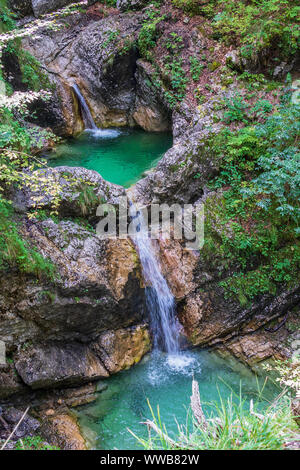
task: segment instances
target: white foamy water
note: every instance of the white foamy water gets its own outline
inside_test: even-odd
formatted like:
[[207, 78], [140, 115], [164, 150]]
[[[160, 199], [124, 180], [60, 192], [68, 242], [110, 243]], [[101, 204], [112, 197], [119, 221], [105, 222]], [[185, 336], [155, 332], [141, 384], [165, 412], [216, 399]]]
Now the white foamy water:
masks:
[[85, 133], [86, 133], [92, 136], [96, 140], [116, 138], [121, 135], [121, 131], [117, 129], [102, 129], [96, 128], [98, 129], [85, 129]]
[[153, 387], [169, 381], [174, 377], [183, 376], [192, 378], [194, 374], [201, 374], [201, 365], [198, 356], [192, 352], [188, 352], [173, 354], [163, 354], [157, 351], [152, 354], [152, 360], [148, 363], [147, 372], [148, 381]]

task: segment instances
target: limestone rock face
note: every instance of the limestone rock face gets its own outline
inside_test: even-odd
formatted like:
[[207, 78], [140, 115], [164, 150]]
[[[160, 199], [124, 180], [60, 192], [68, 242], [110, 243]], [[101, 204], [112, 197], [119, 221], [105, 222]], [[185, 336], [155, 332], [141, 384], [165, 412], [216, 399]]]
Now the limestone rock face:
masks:
[[[13, 275], [1, 281], [0, 338], [6, 342], [7, 349], [11, 350], [16, 343], [41, 338], [49, 340], [70, 341], [74, 340], [91, 341], [104, 331], [141, 323], [145, 317], [145, 307], [143, 290], [140, 285], [140, 273], [134, 248], [128, 240], [121, 240], [117, 243], [100, 239], [94, 234], [71, 222], [62, 222], [58, 224], [49, 219], [37, 224], [32, 224], [24, 229], [24, 234], [44, 256], [49, 258], [56, 266], [58, 277], [52, 285], [46, 281], [37, 283]], [[110, 265], [114, 266], [114, 272], [110, 272]]]
[[203, 187], [206, 181], [216, 173], [218, 168], [218, 161], [216, 161], [210, 151], [209, 147], [195, 134], [191, 134], [181, 139], [176, 140], [172, 148], [168, 150], [152, 172], [144, 178], [138, 181], [130, 190], [131, 197], [135, 200], [143, 202], [144, 204], [169, 202], [174, 203], [187, 203], [194, 202], [203, 195]]
[[35, 103], [33, 108], [42, 118], [41, 126], [50, 126], [59, 134], [67, 135], [79, 133], [83, 128], [80, 107], [71, 86], [76, 83], [90, 110], [95, 122], [99, 127], [122, 126], [132, 126], [137, 125], [148, 131], [163, 131], [171, 129], [171, 114], [168, 106], [163, 97], [163, 92], [151, 86], [151, 66], [144, 61], [138, 59], [137, 49], [134, 45], [143, 22], [143, 12], [129, 12], [125, 14], [114, 14], [99, 20], [99, 16], [87, 15], [78, 13], [68, 18], [68, 27], [63, 26], [59, 31], [40, 30], [38, 37], [23, 39], [23, 46], [42, 63], [43, 69], [55, 87], [52, 98], [49, 103]]
[[136, 123], [146, 131], [164, 131], [171, 130], [171, 113], [161, 91], [161, 94], [154, 86], [152, 82], [152, 74], [151, 65], [147, 62], [141, 59], [137, 60], [137, 61], [137, 69], [135, 74], [136, 84], [136, 95], [133, 113], [132, 117]]
[[[289, 357], [291, 348], [286, 342], [288, 335], [292, 342], [292, 336], [285, 327], [275, 334], [264, 330], [264, 327], [272, 321], [277, 325], [289, 310], [297, 306], [300, 298], [299, 286], [289, 289], [281, 289], [275, 297], [270, 294], [262, 295], [250, 303], [242, 306], [237, 298], [225, 296], [223, 288], [219, 285], [219, 281], [225, 279], [231, 275], [231, 270], [219, 260], [217, 251], [209, 256], [203, 251], [196, 252], [185, 249], [185, 245], [180, 240], [159, 240], [159, 250], [161, 264], [164, 275], [177, 301], [178, 316], [186, 337], [193, 345], [202, 347], [215, 346], [222, 350], [228, 351], [242, 361], [251, 366], [266, 359]], [[216, 218], [214, 222], [216, 231], [220, 229]], [[226, 230], [223, 224], [222, 230]]]
[[131, 112], [135, 98], [135, 82], [134, 75], [136, 67], [136, 52], [133, 46], [124, 52], [123, 48], [125, 44], [133, 43], [139, 24], [140, 19], [139, 15], [129, 13], [125, 15], [116, 15], [96, 21], [92, 21], [87, 26], [87, 18], [75, 14], [69, 21], [69, 28], [53, 32], [42, 31], [38, 38], [29, 38], [24, 40], [24, 47], [38, 59], [49, 72], [49, 76], [56, 86], [57, 98], [53, 97], [63, 115], [64, 134], [72, 134], [80, 131], [83, 127], [77, 100], [72, 90], [72, 84], [77, 84], [90, 109], [96, 124], [101, 127], [130, 125], [132, 123]]
[[86, 344], [75, 342], [64, 343], [55, 341], [31, 346], [20, 350], [15, 363], [16, 370], [26, 385], [33, 389], [45, 389], [70, 386], [74, 386], [108, 377], [109, 375], [128, 368], [138, 362], [150, 350], [150, 340], [148, 331], [145, 325], [140, 326], [107, 331], [101, 334], [96, 341]]
[[[94, 230], [69, 220], [57, 222], [49, 218], [41, 221], [26, 219], [20, 230], [27, 242], [55, 265], [55, 274], [53, 279], [42, 278], [38, 280], [13, 272], [1, 278], [0, 313], [0, 339], [5, 342], [7, 353], [14, 357], [17, 372], [22, 379], [22, 383], [12, 375], [14, 370], [0, 372], [0, 396], [5, 398], [15, 393], [24, 392], [23, 388], [40, 389], [75, 386], [97, 380], [137, 362], [150, 349], [150, 341], [145, 323], [147, 316], [139, 263], [133, 244], [127, 239], [100, 239]], [[74, 217], [82, 216], [82, 220], [94, 220], [99, 200], [117, 203], [119, 196], [124, 194], [124, 189], [106, 182], [95, 172], [77, 168], [63, 167], [53, 171], [62, 185], [62, 201], [59, 211], [59, 216]], [[50, 208], [51, 196], [46, 196], [42, 185], [35, 195], [25, 189], [12, 195], [16, 210], [21, 214], [34, 207], [34, 198], [40, 194], [45, 197], [45, 206]], [[92, 197], [81, 198], [80, 188], [82, 184], [92, 189]], [[82, 201], [85, 211], [79, 211]], [[70, 183], [70, 175], [74, 181]]]

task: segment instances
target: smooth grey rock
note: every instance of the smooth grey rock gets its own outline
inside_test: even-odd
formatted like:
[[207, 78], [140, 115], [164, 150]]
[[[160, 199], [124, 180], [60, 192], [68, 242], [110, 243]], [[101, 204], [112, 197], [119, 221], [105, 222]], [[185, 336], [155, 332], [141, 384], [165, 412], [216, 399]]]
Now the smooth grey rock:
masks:
[[99, 360], [90, 350], [87, 346], [79, 343], [70, 343], [66, 344], [56, 343], [44, 345], [36, 345], [28, 351], [21, 352], [16, 363], [16, 368], [23, 381], [33, 389], [42, 388], [50, 388], [62, 386], [67, 386], [79, 384], [93, 380], [97, 380], [109, 375]]

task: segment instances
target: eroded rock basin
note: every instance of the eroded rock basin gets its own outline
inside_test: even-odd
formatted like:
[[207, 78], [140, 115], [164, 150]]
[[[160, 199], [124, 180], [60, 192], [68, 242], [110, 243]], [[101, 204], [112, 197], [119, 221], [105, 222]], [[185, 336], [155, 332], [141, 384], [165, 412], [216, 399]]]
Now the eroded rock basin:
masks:
[[[162, 421], [165, 424], [170, 437], [175, 437], [177, 429], [176, 419], [179, 424], [186, 425], [191, 393], [192, 376], [198, 381], [204, 411], [208, 416], [212, 409], [206, 404], [214, 402], [220, 404], [220, 396], [225, 404], [232, 394], [234, 404], [238, 404], [241, 390], [244, 400], [244, 407], [249, 409], [250, 400], [259, 401], [258, 408], [262, 411], [279, 392], [273, 382], [263, 376], [258, 377], [245, 366], [232, 358], [223, 359], [215, 353], [205, 351], [193, 350], [177, 356], [168, 356], [164, 353], [154, 352], [144, 357], [142, 361], [129, 370], [121, 372], [101, 383], [107, 387], [92, 404], [86, 405], [78, 409], [79, 422], [82, 433], [90, 449], [110, 449], [129, 450], [142, 448], [138, 441], [129, 433], [128, 428], [139, 437], [147, 440], [148, 432], [146, 426], [141, 424], [147, 418], [152, 419], [150, 410], [147, 403], [149, 401], [156, 415], [158, 404]], [[263, 395], [258, 397], [261, 390]]]
[[60, 166], [83, 167], [88, 169], [97, 171], [106, 180], [112, 183], [128, 187], [139, 179], [145, 171], [156, 165], [158, 161], [162, 156], [172, 145], [172, 137], [170, 133], [164, 133], [148, 132], [138, 129], [121, 129], [116, 128], [112, 129], [105, 129], [87, 130], [81, 134], [78, 138], [71, 139], [58, 146], [55, 151], [50, 154], [50, 166]]

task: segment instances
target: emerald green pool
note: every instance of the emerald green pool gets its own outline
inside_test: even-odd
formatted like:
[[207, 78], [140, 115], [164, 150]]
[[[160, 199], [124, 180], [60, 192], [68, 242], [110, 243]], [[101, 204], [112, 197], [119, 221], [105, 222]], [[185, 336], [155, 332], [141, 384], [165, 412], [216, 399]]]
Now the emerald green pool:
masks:
[[[247, 368], [234, 359], [223, 359], [211, 352], [193, 350], [176, 357], [171, 357], [159, 352], [154, 352], [144, 358], [142, 362], [127, 371], [121, 372], [101, 382], [108, 387], [99, 394], [99, 398], [94, 402], [79, 409], [78, 416], [81, 429], [91, 448], [108, 450], [112, 449], [131, 450], [142, 448], [135, 438], [128, 432], [127, 427], [140, 437], [147, 438], [147, 427], [139, 423], [152, 416], [147, 404], [148, 398], [154, 411], [159, 404], [162, 421], [166, 426], [169, 435], [174, 437], [177, 429], [175, 416], [179, 424], [186, 424], [187, 411], [189, 407], [193, 374], [199, 385], [202, 403], [209, 402], [220, 402], [220, 395], [225, 401], [234, 391], [233, 399], [237, 401], [242, 386], [242, 394], [245, 399], [245, 406], [249, 407], [250, 399], [257, 400], [258, 392], [263, 386], [265, 378], [259, 378]], [[263, 398], [259, 403], [262, 410], [276, 395], [278, 391], [272, 383], [268, 381], [263, 390]], [[204, 403], [203, 409], [207, 414], [209, 408]]]
[[63, 166], [82, 167], [97, 171], [104, 179], [116, 184], [128, 187], [142, 177], [143, 173], [147, 170], [156, 165], [158, 161], [162, 156], [172, 145], [172, 137], [170, 133], [161, 133], [147, 132], [137, 129], [99, 129], [85, 131], [77, 138], [70, 139], [65, 143], [58, 146], [55, 151], [51, 153], [49, 161], [50, 166]]

